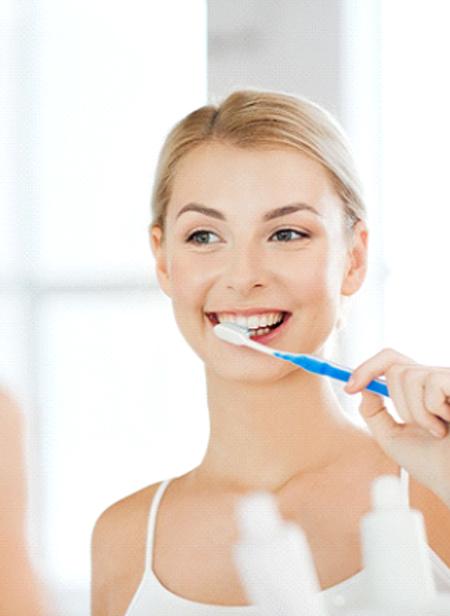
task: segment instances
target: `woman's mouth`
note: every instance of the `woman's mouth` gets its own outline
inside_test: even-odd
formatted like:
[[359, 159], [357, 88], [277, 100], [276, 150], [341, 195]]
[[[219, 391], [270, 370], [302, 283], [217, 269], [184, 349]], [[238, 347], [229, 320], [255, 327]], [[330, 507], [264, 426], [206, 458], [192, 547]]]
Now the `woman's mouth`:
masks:
[[206, 313], [206, 315], [213, 326], [219, 323], [234, 323], [246, 328], [250, 333], [250, 338], [261, 343], [265, 343], [271, 340], [284, 330], [290, 318], [292, 313], [285, 311], [280, 311], [278, 314], [272, 313], [265, 318], [261, 315], [253, 315], [253, 317], [240, 317], [240, 315], [225, 313], [213, 313], [215, 312]]

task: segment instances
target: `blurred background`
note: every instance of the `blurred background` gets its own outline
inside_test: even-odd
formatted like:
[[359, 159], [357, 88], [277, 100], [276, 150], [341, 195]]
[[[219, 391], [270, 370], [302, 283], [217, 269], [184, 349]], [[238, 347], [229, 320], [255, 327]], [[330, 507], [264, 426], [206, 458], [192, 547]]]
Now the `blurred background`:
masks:
[[[308, 97], [329, 109], [347, 130], [365, 186], [371, 232], [369, 273], [364, 286], [352, 302], [345, 328], [336, 341], [334, 360], [353, 366], [389, 345], [425, 364], [450, 366], [449, 289], [448, 279], [450, 210], [448, 162], [450, 91], [448, 73], [450, 4], [445, 0], [169, 0], [163, 2], [100, 0], [2, 0], [0, 14], [0, 381], [15, 392], [29, 419], [28, 458], [31, 476], [29, 530], [34, 560], [52, 590], [57, 614], [85, 616], [89, 613], [90, 539], [95, 519], [110, 503], [148, 484], [183, 473], [200, 462], [209, 435], [202, 366], [177, 331], [169, 302], [157, 286], [147, 232], [154, 167], [163, 139], [175, 122], [196, 107], [221, 101], [232, 89], [250, 87], [277, 90]], [[348, 415], [358, 422], [357, 399], [343, 397], [338, 384], [336, 390]]]

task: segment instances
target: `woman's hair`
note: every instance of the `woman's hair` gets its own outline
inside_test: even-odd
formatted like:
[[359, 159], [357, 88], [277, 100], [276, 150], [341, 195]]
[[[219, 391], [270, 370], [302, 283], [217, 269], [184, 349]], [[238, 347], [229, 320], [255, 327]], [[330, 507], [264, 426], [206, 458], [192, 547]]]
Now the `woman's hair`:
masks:
[[218, 105], [206, 105], [191, 112], [174, 126], [168, 135], [161, 150], [156, 170], [152, 198], [152, 226], [159, 225], [164, 233], [166, 212], [171, 195], [173, 183], [179, 161], [188, 153], [201, 144], [220, 143], [246, 149], [273, 149], [292, 148], [321, 163], [328, 173], [334, 187], [344, 206], [344, 224], [347, 234], [351, 234], [354, 224], [359, 220], [366, 220], [367, 215], [360, 184], [345, 135], [333, 117], [318, 105], [304, 98], [278, 92], [251, 90], [234, 91]]

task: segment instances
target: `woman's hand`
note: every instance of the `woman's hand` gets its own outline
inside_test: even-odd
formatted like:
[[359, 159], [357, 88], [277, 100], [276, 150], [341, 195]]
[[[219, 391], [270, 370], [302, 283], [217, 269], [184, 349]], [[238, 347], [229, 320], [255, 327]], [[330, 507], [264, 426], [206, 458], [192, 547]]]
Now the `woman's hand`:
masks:
[[[343, 389], [348, 393], [362, 393], [362, 399], [359, 410], [373, 436], [386, 454], [404, 468], [418, 481], [433, 491], [450, 507], [450, 368], [444, 368], [420, 365], [412, 359], [392, 349], [384, 349], [357, 367], [352, 376], [353, 386], [350, 380]], [[385, 376], [391, 399], [398, 414], [405, 423], [398, 423], [389, 412], [386, 405], [388, 399], [364, 389], [370, 381], [383, 375]]]

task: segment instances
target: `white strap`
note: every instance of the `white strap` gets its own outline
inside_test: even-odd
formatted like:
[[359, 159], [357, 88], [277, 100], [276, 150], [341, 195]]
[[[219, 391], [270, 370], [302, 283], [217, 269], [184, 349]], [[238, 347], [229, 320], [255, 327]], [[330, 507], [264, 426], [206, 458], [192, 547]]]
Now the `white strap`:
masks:
[[146, 553], [146, 569], [152, 569], [153, 559], [153, 547], [157, 513], [159, 508], [160, 501], [164, 492], [171, 480], [172, 479], [166, 479], [159, 485], [153, 497], [149, 512], [147, 530]]

